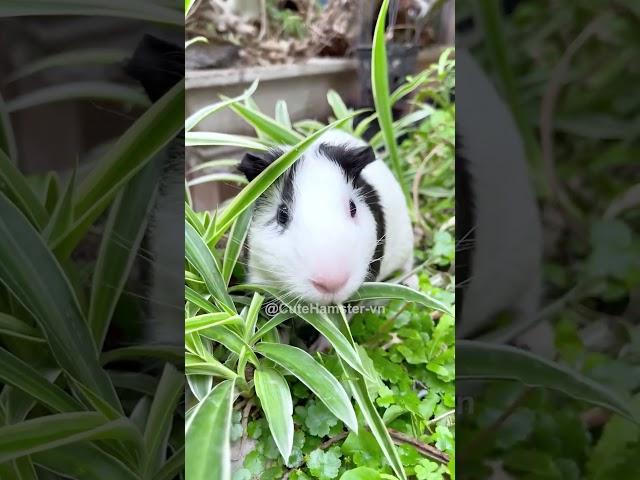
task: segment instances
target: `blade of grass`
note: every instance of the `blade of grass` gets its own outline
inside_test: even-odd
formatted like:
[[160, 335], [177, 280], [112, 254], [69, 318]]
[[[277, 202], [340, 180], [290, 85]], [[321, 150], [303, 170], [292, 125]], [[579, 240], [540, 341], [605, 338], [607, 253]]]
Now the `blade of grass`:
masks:
[[406, 480], [407, 478], [402, 461], [385, 425], [369, 395], [365, 380], [356, 372], [341, 361], [347, 379], [353, 396], [366, 422], [389, 463], [397, 477], [402, 480]]
[[236, 373], [231, 370], [218, 361], [213, 357], [205, 361], [191, 354], [187, 354], [185, 357], [185, 367], [187, 375], [202, 375], [218, 377], [226, 379], [233, 379], [237, 377]]
[[206, 37], [202, 36], [197, 36], [185, 42], [185, 49], [194, 44], [199, 43], [208, 43], [208, 39]]
[[313, 305], [305, 304], [301, 302], [289, 302], [281, 292], [274, 288], [267, 286], [242, 284], [244, 285], [233, 286], [231, 290], [244, 290], [261, 291], [267, 293], [276, 298], [285, 305], [288, 312], [292, 312], [299, 317], [312, 326], [325, 337], [335, 350], [337, 354], [355, 369], [368, 377], [368, 373], [362, 364], [359, 355], [348, 338], [343, 335], [335, 324], [328, 317], [317, 312]]
[[372, 47], [371, 68], [371, 82], [374, 101], [379, 122], [394, 173], [406, 197], [409, 198], [409, 189], [405, 183], [397, 146], [393, 130], [393, 122], [389, 89], [389, 78], [385, 36], [385, 25], [387, 13], [389, 6], [389, 0], [383, 0], [375, 27]]
[[218, 160], [214, 160], [206, 162], [201, 163], [187, 171], [187, 174], [191, 174], [205, 169], [232, 169], [238, 166], [240, 162], [238, 159], [222, 159]]
[[188, 286], [185, 286], [185, 299], [190, 302], [196, 305], [201, 309], [207, 312], [212, 313], [217, 313], [220, 311], [215, 308], [213, 304], [208, 301], [200, 294]]

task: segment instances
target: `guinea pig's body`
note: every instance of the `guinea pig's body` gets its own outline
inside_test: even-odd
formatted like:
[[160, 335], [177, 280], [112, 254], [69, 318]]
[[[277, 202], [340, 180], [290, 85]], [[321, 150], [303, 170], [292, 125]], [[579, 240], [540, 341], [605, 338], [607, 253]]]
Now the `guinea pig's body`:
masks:
[[[250, 282], [276, 286], [295, 297], [316, 303], [340, 303], [353, 294], [363, 282], [385, 279], [395, 271], [407, 271], [412, 265], [413, 238], [410, 220], [403, 193], [393, 174], [366, 143], [342, 131], [334, 130], [323, 134], [275, 184], [266, 191], [256, 203], [248, 237], [248, 269]], [[285, 148], [265, 154], [247, 153], [239, 168], [251, 180], [282, 154]]]
[[542, 246], [540, 219], [534, 193], [530, 181], [526, 159], [519, 132], [510, 112], [487, 77], [467, 51], [459, 49], [456, 53], [458, 75], [461, 80], [456, 91], [459, 119], [456, 126], [456, 214], [457, 226], [456, 279], [457, 284], [456, 305], [459, 310], [457, 330], [458, 337], [467, 338], [481, 333], [490, 326], [501, 313], [510, 313], [514, 321], [530, 322], [537, 314], [540, 298], [540, 277]]

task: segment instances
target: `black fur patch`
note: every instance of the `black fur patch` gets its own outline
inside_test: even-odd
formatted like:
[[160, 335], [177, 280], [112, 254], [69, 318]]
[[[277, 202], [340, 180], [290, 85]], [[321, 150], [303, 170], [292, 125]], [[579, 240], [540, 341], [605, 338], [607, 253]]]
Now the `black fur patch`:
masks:
[[455, 267], [456, 287], [456, 314], [458, 315], [464, 299], [464, 294], [472, 274], [472, 265], [475, 243], [475, 231], [476, 215], [471, 174], [469, 170], [469, 162], [462, 154], [462, 144], [460, 138], [456, 135], [455, 178], [455, 185], [456, 247]]
[[275, 148], [265, 152], [260, 151], [256, 152], [252, 151], [246, 153], [242, 159], [238, 167], [239, 171], [244, 174], [248, 181], [252, 181], [256, 177], [284, 153], [282, 150]]
[[155, 102], [160, 98], [184, 77], [184, 48], [156, 37], [146, 34], [136, 49], [132, 58], [124, 67], [126, 73], [141, 83], [151, 101]]
[[385, 249], [385, 243], [386, 225], [384, 215], [380, 201], [380, 198], [375, 188], [359, 176], [355, 179], [354, 184], [361, 194], [363, 199], [373, 215], [376, 225], [376, 238], [377, 242], [374, 255], [369, 264], [366, 281], [375, 281], [380, 272], [381, 264]]
[[319, 152], [329, 159], [333, 161], [341, 167], [346, 177], [348, 182], [353, 183], [359, 176], [363, 169], [369, 164], [376, 160], [375, 151], [369, 146], [355, 147], [344, 145], [334, 145], [321, 143], [319, 147]]

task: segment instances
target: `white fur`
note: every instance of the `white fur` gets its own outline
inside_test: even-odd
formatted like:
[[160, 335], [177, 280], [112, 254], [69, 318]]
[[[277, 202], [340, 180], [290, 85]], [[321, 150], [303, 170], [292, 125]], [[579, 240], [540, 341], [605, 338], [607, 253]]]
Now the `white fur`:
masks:
[[469, 54], [464, 49], [457, 49], [456, 56], [458, 75], [465, 78], [457, 85], [458, 115], [457, 130], [462, 141], [462, 155], [468, 160], [473, 186], [476, 213], [475, 248], [471, 270], [471, 280], [467, 287], [457, 334], [463, 337], [475, 332], [491, 321], [491, 316], [502, 311], [512, 311], [521, 319], [530, 319], [537, 311], [540, 292], [541, 228], [534, 194], [529, 179], [526, 160], [519, 133], [508, 109], [490, 82]]
[[[360, 146], [367, 144], [344, 132], [336, 130], [326, 133], [309, 148], [298, 162], [294, 183], [294, 197], [290, 223], [285, 231], [273, 220], [280, 203], [281, 194], [275, 186], [265, 193], [266, 207], [254, 215], [249, 233], [249, 273], [251, 282], [277, 286], [298, 298], [317, 303], [340, 303], [356, 292], [364, 280], [377, 243], [375, 220], [368, 207], [347, 182], [339, 166], [321, 155], [319, 148], [320, 143]], [[410, 221], [403, 194], [394, 176], [384, 162], [378, 159], [365, 167], [361, 175], [378, 193], [385, 218], [386, 230], [384, 255], [378, 279], [383, 279], [396, 270], [406, 269], [412, 260], [413, 237]], [[321, 294], [310, 282], [318, 271], [349, 271], [349, 281], [335, 294]], [[349, 200], [356, 202], [357, 216], [352, 219], [349, 212]]]

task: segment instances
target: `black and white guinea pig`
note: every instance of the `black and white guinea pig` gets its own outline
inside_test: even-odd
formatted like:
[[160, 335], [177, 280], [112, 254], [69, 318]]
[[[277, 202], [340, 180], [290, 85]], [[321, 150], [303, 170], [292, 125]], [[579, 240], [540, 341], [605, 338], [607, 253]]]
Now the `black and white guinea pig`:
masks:
[[[250, 282], [275, 286], [298, 298], [315, 303], [326, 304], [343, 302], [365, 282], [385, 279], [397, 271], [409, 271], [413, 262], [413, 233], [404, 195], [398, 182], [388, 167], [365, 142], [339, 130], [332, 130], [322, 135], [256, 202], [248, 237], [248, 274]], [[266, 152], [246, 153], [239, 166], [240, 171], [251, 181], [284, 152], [287, 147]]]
[[531, 321], [537, 314], [540, 302], [541, 286], [542, 233], [536, 198], [530, 180], [526, 158], [520, 135], [510, 111], [487, 76], [466, 49], [459, 48], [456, 52], [456, 96], [458, 120], [456, 124], [456, 277], [457, 336], [461, 338], [474, 337], [491, 326], [498, 314], [509, 313], [515, 321]]

